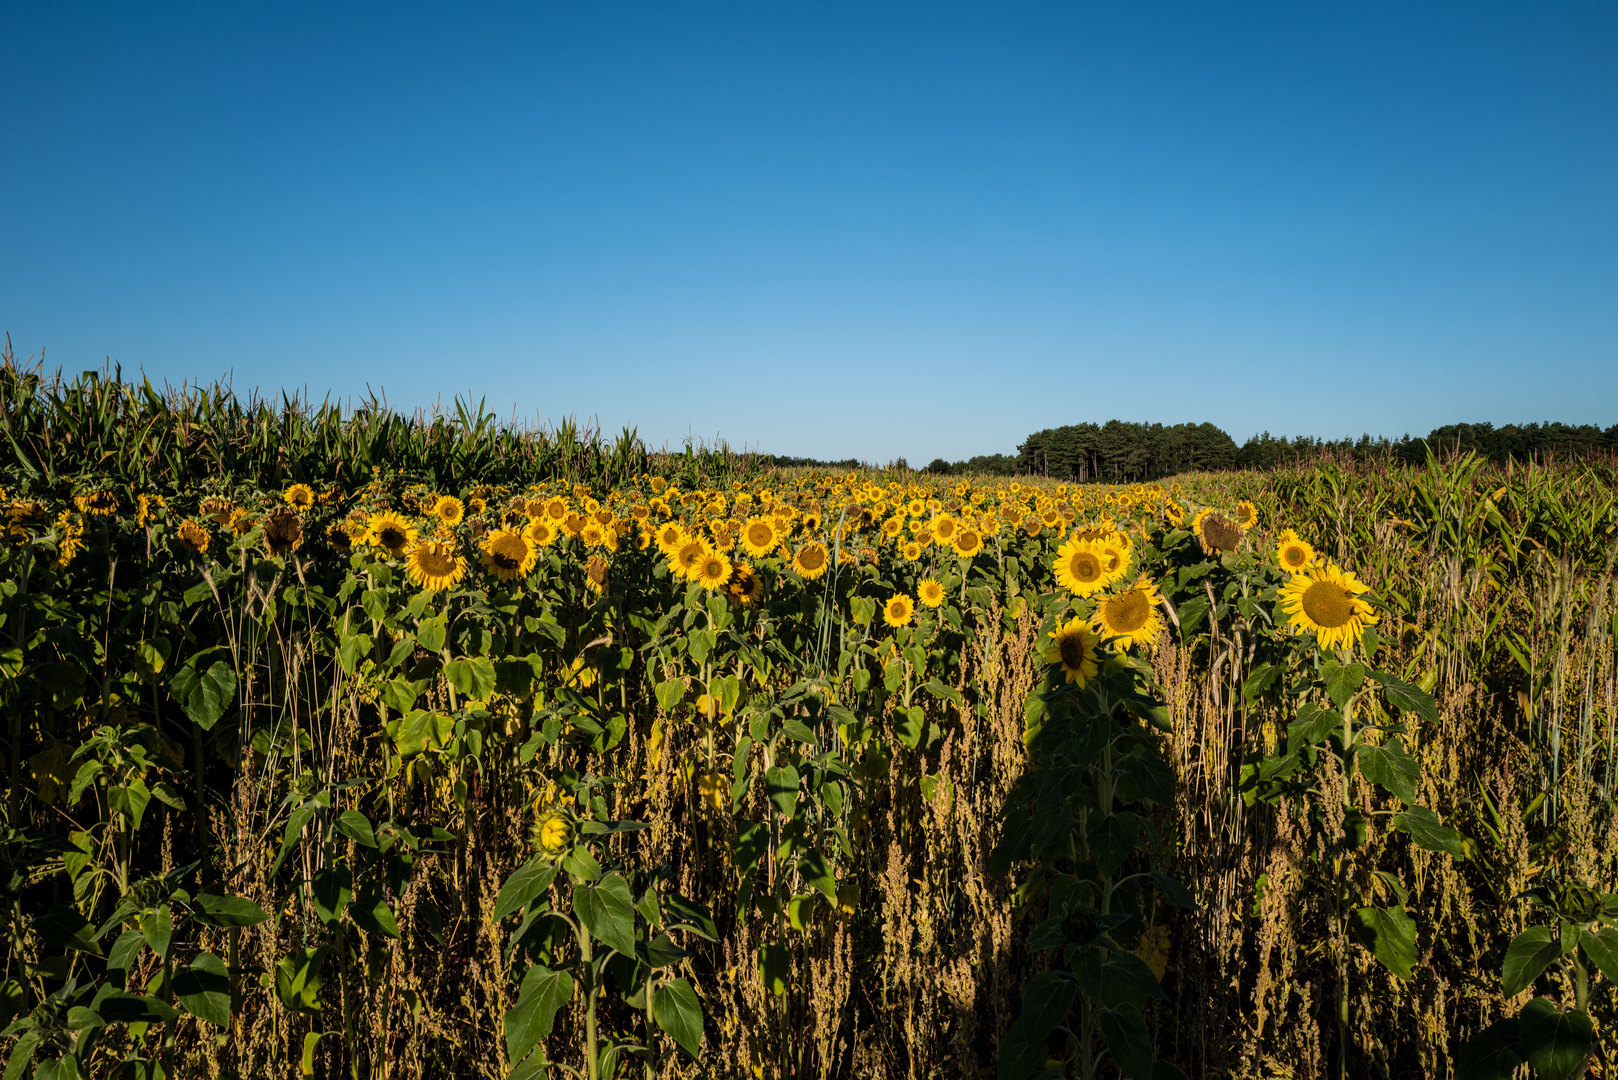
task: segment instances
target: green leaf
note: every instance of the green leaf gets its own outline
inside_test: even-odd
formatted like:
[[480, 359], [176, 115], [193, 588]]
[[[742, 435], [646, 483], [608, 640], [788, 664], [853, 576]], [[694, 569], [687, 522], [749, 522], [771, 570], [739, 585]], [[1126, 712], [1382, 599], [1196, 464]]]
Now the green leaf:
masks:
[[997, 1080], [1026, 1080], [1044, 1073], [1047, 1058], [1046, 1039], [1065, 1019], [1073, 1004], [1078, 988], [1073, 979], [1065, 979], [1054, 972], [1044, 970], [1031, 979], [1024, 995], [1021, 1013], [1008, 1029], [1002, 1041], [997, 1068]]
[[1134, 953], [1119, 951], [1114, 953], [1102, 968], [1103, 974], [1116, 979], [1131, 989], [1148, 997], [1164, 1000], [1168, 999], [1158, 980], [1147, 963]]
[[540, 856], [536, 856], [513, 873], [503, 885], [497, 897], [493, 918], [498, 921], [511, 915], [526, 907], [549, 888], [557, 873], [557, 867]]
[[312, 882], [312, 896], [317, 915], [329, 926], [334, 924], [342, 915], [352, 898], [352, 872], [346, 863], [340, 862], [315, 872]]
[[113, 812], [125, 815], [133, 829], [139, 829], [145, 809], [151, 800], [150, 792], [143, 780], [136, 778], [126, 785], [108, 788], [109, 806]]
[[63, 904], [53, 904], [44, 916], [37, 918], [34, 922], [34, 929], [44, 941], [59, 948], [96, 954], [101, 954], [101, 948], [88, 934], [91, 924], [76, 910]]
[[193, 898], [194, 917], [207, 925], [223, 928], [252, 926], [268, 920], [270, 916], [255, 904], [250, 901], [240, 897], [202, 893]]
[[342, 812], [338, 817], [335, 824], [336, 831], [351, 838], [361, 845], [374, 850], [377, 844], [371, 824], [364, 814], [356, 810], [350, 809]]
[[1402, 980], [1410, 980], [1417, 957], [1417, 926], [1402, 907], [1381, 908], [1365, 907], [1353, 912], [1354, 932], [1362, 944], [1373, 953], [1382, 964]]
[[1303, 747], [1317, 745], [1342, 726], [1342, 717], [1336, 710], [1324, 709], [1312, 703], [1307, 703], [1299, 708], [1297, 717], [1288, 727], [1287, 748], [1289, 753], [1294, 753]]
[[572, 894], [574, 910], [591, 935], [626, 957], [635, 957], [635, 947], [633, 900], [628, 882], [618, 872], [612, 872], [596, 884], [574, 887]]
[[800, 874], [805, 882], [825, 895], [830, 904], [835, 908], [837, 903], [835, 878], [822, 853], [818, 849], [812, 848], [799, 860], [798, 867]]
[[1176, 779], [1172, 768], [1158, 757], [1148, 753], [1125, 756], [1117, 765], [1118, 771], [1132, 779], [1143, 798], [1162, 806], [1172, 807], [1174, 803]]
[[228, 971], [220, 959], [210, 953], [203, 952], [188, 966], [176, 969], [174, 977], [174, 994], [189, 1013], [219, 1027], [230, 1027], [230, 1000]]
[[188, 717], [205, 730], [212, 729], [234, 699], [237, 687], [237, 677], [227, 660], [217, 660], [203, 672], [198, 672], [194, 663], [182, 666], [170, 681], [170, 691]]
[[21, 1035], [13, 1049], [3, 1076], [3, 1080], [19, 1080], [33, 1059], [34, 1053], [43, 1036], [39, 1031], [29, 1031]]
[[1456, 1062], [1456, 1075], [1467, 1080], [1513, 1080], [1524, 1060], [1521, 1054], [1519, 1036], [1520, 1024], [1518, 1016], [1498, 1020], [1466, 1043], [1461, 1049]]
[[1360, 769], [1373, 782], [1385, 788], [1408, 806], [1415, 805], [1421, 774], [1419, 762], [1406, 752], [1399, 737], [1395, 735], [1380, 747], [1361, 742], [1355, 746]]
[[375, 882], [367, 882], [359, 891], [355, 899], [348, 909], [349, 916], [359, 926], [370, 933], [382, 937], [397, 939], [401, 936], [399, 926], [392, 910], [386, 901], [379, 884]]
[[1091, 857], [1095, 859], [1103, 874], [1110, 875], [1114, 873], [1136, 846], [1139, 834], [1138, 818], [1132, 813], [1123, 811], [1115, 814], [1092, 813], [1086, 832], [1086, 839]]
[[1380, 683], [1390, 704], [1401, 711], [1417, 713], [1422, 720], [1428, 723], [1438, 723], [1438, 714], [1434, 698], [1429, 694], [1396, 678], [1389, 674], [1374, 669], [1369, 672], [1370, 677]]
[[1580, 944], [1589, 958], [1609, 981], [1618, 982], [1618, 930], [1606, 927], [1601, 927], [1593, 931], [1586, 929], [1580, 932]]
[[1582, 1073], [1593, 1049], [1593, 1026], [1587, 1013], [1574, 1009], [1563, 1011], [1546, 998], [1535, 998], [1526, 1005], [1518, 1019], [1520, 1052], [1535, 1072], [1538, 1080], [1572, 1080]]
[[801, 721], [794, 717], [788, 717], [782, 721], [782, 733], [798, 742], [813, 746], [818, 746], [818, 740], [814, 732]]
[[283, 1005], [293, 1011], [318, 1014], [321, 1007], [320, 992], [322, 984], [320, 969], [329, 950], [326, 945], [315, 949], [295, 948], [286, 956], [277, 961], [274, 974], [275, 989]]
[[1463, 857], [1464, 848], [1463, 839], [1457, 831], [1443, 824], [1436, 813], [1423, 806], [1412, 806], [1408, 811], [1394, 816], [1394, 823], [1397, 828], [1410, 834], [1417, 845], [1427, 851], [1447, 853], [1458, 858]]
[[702, 1039], [703, 1017], [700, 1003], [690, 983], [683, 977], [659, 983], [653, 995], [653, 1015], [659, 1027], [670, 1036], [694, 1059], [698, 1057]]
[[508, 1058], [514, 1064], [521, 1062], [540, 1042], [552, 1033], [556, 1013], [572, 999], [575, 984], [569, 973], [538, 965], [529, 968], [523, 979], [516, 1004], [504, 1016], [504, 1036]]
[[21, 1009], [24, 997], [23, 987], [17, 980], [9, 979], [0, 983], [0, 1028], [7, 1026]]
[[771, 802], [782, 816], [789, 818], [795, 817], [799, 792], [800, 777], [796, 769], [790, 765], [773, 767], [767, 770], [765, 777], [767, 794]]
[[1521, 933], [1509, 944], [1502, 968], [1502, 992], [1508, 998], [1517, 995], [1530, 986], [1548, 966], [1562, 955], [1560, 936], [1551, 926], [1535, 926]]
[[1245, 703], [1249, 703], [1261, 697], [1281, 676], [1283, 670], [1274, 664], [1262, 663], [1256, 667], [1244, 682], [1242, 688], [1242, 698]]
[[1358, 663], [1352, 663], [1346, 666], [1341, 665], [1335, 660], [1329, 660], [1322, 666], [1321, 673], [1324, 680], [1328, 696], [1339, 709], [1343, 709], [1363, 683], [1366, 675], [1366, 668]]
[[350, 635], [343, 639], [339, 652], [339, 662], [343, 670], [350, 675], [354, 674], [370, 652], [374, 643], [370, 635], [361, 633]]
[[160, 959], [167, 959], [172, 938], [173, 924], [171, 907], [165, 904], [140, 916], [139, 925], [147, 944]]
[[1099, 1016], [1100, 1028], [1109, 1050], [1125, 1076], [1131, 1080], [1152, 1080], [1153, 1066], [1149, 1031], [1139, 1011], [1130, 1005], [1120, 1004], [1101, 1010]]
[[115, 991], [108, 993], [99, 994], [95, 1010], [107, 1024], [154, 1023], [175, 1019], [179, 1014], [177, 1010], [157, 999], [143, 995]]
[[791, 971], [791, 952], [785, 945], [765, 944], [760, 947], [758, 957], [759, 970], [763, 984], [779, 997], [785, 994]]
[[492, 662], [486, 657], [479, 656], [450, 661], [444, 668], [445, 677], [460, 694], [471, 700], [485, 700], [493, 694], [497, 681], [497, 676]]

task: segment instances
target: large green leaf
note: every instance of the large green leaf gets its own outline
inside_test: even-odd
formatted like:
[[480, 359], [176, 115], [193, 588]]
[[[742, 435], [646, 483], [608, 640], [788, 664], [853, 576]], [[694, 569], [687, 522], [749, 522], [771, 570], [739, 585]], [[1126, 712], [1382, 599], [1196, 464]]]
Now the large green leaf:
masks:
[[275, 989], [283, 1005], [291, 1011], [318, 1014], [321, 1007], [320, 991], [322, 986], [320, 969], [329, 950], [326, 945], [315, 949], [295, 948], [286, 956], [277, 961], [274, 974]]
[[1173, 806], [1174, 802], [1176, 779], [1171, 767], [1155, 755], [1143, 753], [1124, 757], [1118, 764], [1118, 771], [1133, 779], [1142, 797], [1161, 806]]
[[90, 935], [91, 925], [76, 909], [60, 904], [52, 904], [45, 915], [34, 920], [34, 929], [44, 941], [59, 948], [99, 954], [102, 949]]
[[230, 1000], [228, 971], [222, 961], [212, 953], [201, 953], [189, 966], [176, 969], [174, 977], [174, 991], [177, 998], [191, 1014], [219, 1027], [230, 1027]]
[[1410, 834], [1417, 845], [1427, 851], [1447, 853], [1455, 857], [1462, 857], [1464, 849], [1462, 837], [1457, 831], [1443, 824], [1437, 814], [1424, 806], [1413, 806], [1403, 813], [1396, 815], [1393, 820], [1396, 827]]
[[1415, 805], [1421, 774], [1420, 763], [1407, 752], [1398, 736], [1392, 736], [1380, 747], [1361, 742], [1355, 746], [1359, 766], [1367, 778], [1385, 788], [1408, 806]]
[[1550, 964], [1562, 955], [1560, 935], [1550, 926], [1537, 926], [1526, 930], [1510, 942], [1502, 968], [1502, 991], [1506, 997], [1513, 997], [1531, 985]]
[[1342, 717], [1337, 711], [1320, 707], [1311, 702], [1300, 707], [1297, 717], [1288, 727], [1287, 748], [1289, 753], [1294, 753], [1303, 747], [1316, 745], [1342, 726]]
[[170, 691], [187, 716], [205, 730], [211, 729], [221, 717], [233, 700], [237, 687], [237, 677], [227, 660], [219, 660], [200, 672], [195, 663], [185, 665], [170, 679]]
[[492, 662], [489, 658], [479, 656], [454, 660], [445, 665], [444, 674], [453, 687], [461, 694], [470, 700], [486, 700], [494, 691], [497, 681], [497, 675]]
[[1099, 1015], [1099, 1025], [1109, 1050], [1127, 1080], [1151, 1080], [1153, 1072], [1153, 1059], [1149, 1032], [1143, 1017], [1133, 1006], [1121, 1003], [1109, 1008], [1102, 1009]]
[[1417, 713], [1422, 720], [1428, 723], [1436, 723], [1438, 719], [1436, 704], [1431, 695], [1388, 674], [1377, 670], [1370, 670], [1369, 675], [1383, 686], [1384, 693], [1390, 704], [1401, 711]]
[[202, 893], [195, 896], [193, 917], [205, 924], [221, 928], [253, 926], [269, 919], [269, 915], [252, 902], [240, 897]]
[[315, 872], [312, 883], [312, 896], [317, 915], [328, 925], [335, 923], [342, 915], [352, 898], [352, 872], [344, 861]]
[[1562, 1010], [1546, 998], [1534, 998], [1523, 1010], [1518, 1019], [1520, 1052], [1534, 1070], [1539, 1080], [1572, 1080], [1582, 1073], [1593, 1049], [1593, 1028], [1589, 1015], [1576, 1009]]
[[1383, 965], [1401, 979], [1408, 980], [1412, 977], [1414, 965], [1417, 959], [1417, 926], [1401, 906], [1387, 908], [1368, 907], [1357, 909], [1353, 914], [1354, 931], [1361, 943], [1372, 952]]
[[374, 935], [397, 939], [401, 936], [397, 920], [390, 906], [384, 897], [379, 882], [368, 881], [360, 889], [348, 909], [349, 916], [359, 926]]
[[1125, 811], [1114, 814], [1092, 813], [1085, 833], [1091, 857], [1095, 859], [1104, 875], [1110, 875], [1117, 870], [1127, 856], [1134, 850], [1139, 834], [1138, 818], [1132, 813]]
[[830, 904], [835, 908], [837, 903], [835, 878], [822, 853], [818, 849], [812, 848], [799, 859], [798, 869], [805, 883], [823, 893]]
[[1021, 1013], [1008, 1029], [1001, 1043], [997, 1072], [998, 1080], [1029, 1080], [1044, 1073], [1047, 1056], [1045, 1039], [1066, 1017], [1073, 1004], [1078, 988], [1073, 979], [1066, 979], [1053, 972], [1047, 971], [1037, 974], [1032, 978], [1024, 995]]
[[1590, 959], [1609, 981], [1618, 982], [1618, 930], [1606, 927], [1601, 927], [1594, 930], [1582, 930], [1580, 934], [1580, 944]]
[[1496, 1021], [1465, 1044], [1458, 1055], [1456, 1074], [1466, 1080], [1513, 1080], [1524, 1060], [1520, 1052], [1519, 1020], [1516, 1016]]
[[791, 818], [795, 816], [799, 792], [800, 777], [797, 771], [792, 765], [772, 767], [766, 771], [766, 794], [779, 813], [784, 817]]
[[1320, 668], [1328, 696], [1339, 709], [1343, 708], [1364, 682], [1366, 671], [1365, 667], [1357, 662], [1345, 666], [1341, 665], [1335, 660], [1329, 660]]
[[572, 895], [574, 910], [591, 935], [626, 957], [634, 957], [635, 949], [633, 901], [629, 884], [619, 873], [613, 871], [596, 884], [574, 887]]
[[521, 1062], [540, 1042], [551, 1034], [556, 1014], [572, 997], [575, 983], [569, 973], [538, 965], [529, 968], [523, 979], [516, 1004], [504, 1016], [504, 1036], [508, 1058], [514, 1065]]
[[668, 1034], [693, 1058], [698, 1058], [702, 1038], [703, 1020], [701, 1005], [690, 983], [683, 977], [659, 983], [653, 995], [653, 1015], [659, 1027]]
[[506, 880], [497, 897], [493, 917], [497, 922], [528, 906], [548, 889], [556, 876], [557, 867], [540, 856], [536, 856], [517, 870]]

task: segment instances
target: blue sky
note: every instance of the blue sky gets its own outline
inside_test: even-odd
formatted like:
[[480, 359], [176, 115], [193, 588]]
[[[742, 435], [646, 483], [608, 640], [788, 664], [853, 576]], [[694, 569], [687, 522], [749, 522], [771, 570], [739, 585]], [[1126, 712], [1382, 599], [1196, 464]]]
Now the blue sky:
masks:
[[596, 416], [610, 430], [631, 422], [655, 445], [691, 434], [785, 454], [921, 461], [1011, 450], [1031, 430], [1092, 419], [1210, 420], [1232, 433], [1417, 434], [1452, 420], [1618, 422], [1618, 4], [628, 4], [90, 4], [12, 0], [1, 8], [0, 324], [20, 352], [74, 370], [112, 359], [159, 382], [232, 376], [235, 387], [347, 397], [381, 386], [395, 406], [420, 406], [468, 394], [522, 420]]

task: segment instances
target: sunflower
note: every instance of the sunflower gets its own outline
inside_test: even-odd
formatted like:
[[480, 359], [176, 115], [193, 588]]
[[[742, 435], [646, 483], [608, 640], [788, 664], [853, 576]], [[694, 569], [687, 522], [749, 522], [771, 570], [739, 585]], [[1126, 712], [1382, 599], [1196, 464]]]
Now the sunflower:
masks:
[[61, 531], [61, 537], [58, 543], [56, 567], [61, 568], [67, 566], [80, 550], [84, 550], [82, 521], [76, 519], [71, 511], [65, 510], [58, 515], [57, 524]]
[[543, 515], [554, 524], [559, 524], [566, 519], [571, 511], [568, 502], [560, 496], [554, 496], [543, 504]]
[[593, 520], [587, 520], [579, 532], [579, 539], [588, 547], [593, 548], [605, 545], [606, 531], [601, 524]]
[[1043, 661], [1048, 664], [1059, 664], [1064, 672], [1065, 681], [1082, 687], [1095, 677], [1099, 668], [1099, 638], [1089, 624], [1081, 615], [1050, 633], [1052, 644], [1043, 652]]
[[914, 614], [914, 604], [910, 597], [903, 593], [899, 593], [890, 598], [884, 606], [883, 613], [884, 622], [889, 626], [896, 628], [904, 626], [911, 622]]
[[1100, 541], [1090, 540], [1070, 540], [1059, 549], [1054, 566], [1055, 575], [1059, 584], [1078, 596], [1089, 596], [1101, 590], [1110, 580], [1109, 561], [1111, 557]]
[[344, 552], [349, 551], [352, 545], [352, 538], [347, 530], [341, 522], [334, 522], [326, 528], [324, 535], [326, 540], [334, 549]]
[[1249, 530], [1257, 523], [1257, 507], [1251, 501], [1243, 500], [1237, 503], [1233, 513], [1234, 520], [1244, 531]]
[[732, 567], [730, 560], [723, 554], [717, 551], [711, 551], [704, 554], [688, 574], [689, 578], [706, 589], [712, 591], [724, 588], [728, 583], [731, 575]]
[[1359, 641], [1367, 626], [1376, 624], [1378, 617], [1368, 602], [1359, 597], [1370, 589], [1353, 574], [1328, 561], [1305, 568], [1281, 589], [1282, 608], [1290, 617], [1290, 624], [1301, 631], [1313, 632], [1323, 648], [1348, 647]]
[[1240, 524], [1210, 509], [1205, 508], [1197, 514], [1192, 523], [1192, 530], [1206, 554], [1210, 556], [1237, 550], [1246, 533]]
[[545, 547], [554, 542], [559, 532], [552, 523], [545, 519], [534, 519], [529, 522], [523, 533], [529, 541], [538, 547]]
[[882, 535], [889, 539], [898, 538], [904, 527], [904, 520], [898, 516], [892, 516], [883, 521], [881, 528]]
[[137, 497], [137, 508], [136, 523], [138, 527], [144, 527], [149, 519], [154, 507], [166, 508], [166, 502], [162, 496], [142, 494]]
[[586, 564], [585, 586], [598, 595], [604, 595], [609, 585], [609, 565], [605, 559], [598, 555], [592, 555]]
[[756, 558], [766, 557], [778, 546], [780, 539], [772, 518], [761, 516], [754, 516], [747, 520], [742, 530], [740, 539], [743, 548], [747, 554]]
[[481, 561], [500, 581], [510, 581], [525, 577], [532, 569], [537, 557], [537, 549], [523, 533], [512, 529], [500, 529], [489, 534], [481, 545]]
[[713, 551], [707, 541], [698, 536], [691, 536], [684, 540], [669, 561], [671, 573], [682, 579], [689, 578], [700, 561]]
[[264, 519], [263, 528], [263, 536], [271, 557], [279, 557], [295, 549], [301, 545], [303, 537], [303, 527], [301, 518], [292, 509], [282, 508], [273, 512]]
[[434, 500], [427, 512], [435, 516], [444, 524], [452, 527], [461, 523], [466, 514], [466, 506], [459, 498], [449, 495], [441, 495]]
[[983, 535], [977, 528], [965, 527], [956, 534], [953, 544], [954, 549], [960, 558], [971, 558], [980, 552], [984, 545]]
[[675, 554], [686, 539], [684, 529], [679, 523], [671, 521], [660, 526], [654, 535], [654, 539], [660, 551], [672, 560]]
[[238, 509], [232, 512], [226, 526], [232, 534], [238, 537], [244, 536], [253, 529], [256, 523], [244, 510]]
[[1282, 532], [1277, 542], [1276, 557], [1279, 565], [1293, 574], [1300, 573], [1315, 560], [1315, 552], [1311, 545], [1301, 539], [1291, 528]]
[[481, 515], [487, 510], [487, 499], [474, 495], [467, 500], [465, 507], [466, 511], [474, 515]]
[[459, 582], [465, 571], [466, 563], [452, 540], [429, 538], [414, 544], [410, 549], [406, 558], [406, 572], [411, 581], [424, 590], [435, 591], [448, 588]]
[[815, 580], [824, 574], [829, 562], [829, 558], [826, 547], [820, 541], [812, 541], [799, 547], [793, 558], [793, 569], [802, 577], [809, 580]]
[[209, 497], [201, 501], [200, 508], [201, 514], [219, 525], [225, 525], [231, 513], [236, 508], [227, 500], [215, 497]]
[[193, 519], [187, 519], [179, 526], [177, 534], [182, 543], [194, 553], [199, 555], [206, 552], [211, 542], [211, 537], [206, 528]]
[[1107, 557], [1106, 572], [1109, 583], [1122, 579], [1127, 573], [1131, 559], [1131, 551], [1132, 545], [1125, 533], [1114, 532], [1096, 543]]
[[1163, 629], [1162, 619], [1153, 609], [1163, 603], [1155, 584], [1143, 575], [1127, 590], [1102, 598], [1091, 618], [1092, 625], [1103, 638], [1113, 639], [1112, 646], [1120, 652], [1138, 644], [1150, 649], [1156, 643]]
[[732, 598], [742, 605], [751, 605], [761, 598], [763, 593], [763, 580], [750, 564], [739, 560], [734, 565], [732, 575], [728, 587], [728, 592]]
[[654, 493], [661, 494], [665, 489], [668, 483], [665, 477], [655, 476], [649, 480], [649, 485]]
[[300, 512], [308, 509], [314, 504], [315, 494], [310, 486], [302, 483], [294, 483], [285, 490], [282, 497], [286, 505]]
[[389, 555], [397, 557], [405, 553], [416, 540], [418, 535], [417, 529], [394, 511], [384, 511], [370, 516], [364, 540], [372, 546], [384, 549]]
[[76, 496], [74, 500], [78, 510], [82, 513], [86, 513], [96, 516], [111, 516], [117, 512], [118, 506], [118, 498], [114, 492], [103, 490], [86, 495]]
[[918, 586], [918, 598], [921, 603], [931, 608], [938, 608], [944, 602], [945, 592], [941, 583], [931, 577], [922, 579]]

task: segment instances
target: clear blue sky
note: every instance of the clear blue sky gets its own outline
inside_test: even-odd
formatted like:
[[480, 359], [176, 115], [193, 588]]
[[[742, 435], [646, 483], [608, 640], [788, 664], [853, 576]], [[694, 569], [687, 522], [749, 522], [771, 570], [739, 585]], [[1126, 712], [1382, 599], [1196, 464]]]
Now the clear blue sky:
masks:
[[235, 386], [345, 397], [379, 385], [403, 407], [469, 393], [521, 418], [598, 417], [608, 429], [632, 422], [655, 444], [693, 434], [800, 456], [928, 459], [1010, 451], [1031, 430], [1089, 419], [1212, 420], [1240, 441], [1253, 433], [1421, 433], [1452, 420], [1618, 422], [1618, 4], [883, 3], [97, 4], [11, 0], [0, 8], [0, 323], [19, 351], [74, 370], [112, 359], [159, 382], [233, 375]]

